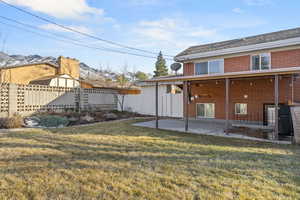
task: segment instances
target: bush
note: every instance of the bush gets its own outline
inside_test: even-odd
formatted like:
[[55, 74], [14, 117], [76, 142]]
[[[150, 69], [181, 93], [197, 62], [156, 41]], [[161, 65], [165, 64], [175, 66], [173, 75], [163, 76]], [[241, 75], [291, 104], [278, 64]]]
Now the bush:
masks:
[[11, 117], [7, 118], [1, 118], [0, 121], [0, 128], [10, 129], [13, 128], [21, 128], [23, 124], [23, 119], [19, 114], [15, 114]]
[[37, 117], [41, 120], [40, 121], [39, 125], [45, 127], [52, 127], [67, 126], [69, 122], [69, 120], [67, 118], [55, 115], [42, 115], [44, 116], [39, 116]]

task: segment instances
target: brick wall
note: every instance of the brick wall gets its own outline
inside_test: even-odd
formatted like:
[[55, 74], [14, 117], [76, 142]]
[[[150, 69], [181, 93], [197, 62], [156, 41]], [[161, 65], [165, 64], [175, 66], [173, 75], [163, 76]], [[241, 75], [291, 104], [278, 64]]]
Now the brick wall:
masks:
[[[279, 68], [294, 67], [299, 67], [300, 65], [300, 49], [295, 49], [297, 50], [290, 50], [275, 52], [271, 52], [271, 64], [273, 69]], [[250, 58], [251, 60], [250, 55], [246, 55], [248, 56], [241, 56], [229, 58], [225, 58], [224, 61], [224, 72], [226, 73], [230, 72], [249, 71], [250, 69], [250, 62], [251, 64]], [[193, 63], [185, 63], [183, 71], [184, 71], [184, 75], [193, 75], [194, 73], [194, 67]]]
[[250, 56], [241, 56], [237, 57], [229, 58], [224, 59], [224, 71], [225, 73], [230, 72], [247, 71], [251, 70], [250, 69]]
[[271, 60], [272, 68], [279, 68], [292, 67], [296, 67], [300, 66], [300, 49], [295, 49], [297, 50], [292, 50], [276, 52], [272, 52], [271, 55]]
[[189, 76], [194, 75], [194, 64], [192, 63], [185, 63], [183, 69], [184, 76]]
[[294, 102], [299, 103], [300, 103], [300, 75], [299, 77], [295, 77], [294, 80]]
[[[231, 81], [230, 88], [230, 119], [237, 119], [237, 116], [235, 114], [235, 103], [248, 103], [248, 116], [243, 116], [246, 118], [252, 115], [253, 120], [263, 121], [263, 109], [264, 103], [274, 103], [274, 80], [268, 79], [257, 79], [255, 80], [237, 80]], [[225, 119], [225, 80], [220, 81], [207, 81], [202, 83], [192, 84], [192, 93], [193, 97], [196, 94], [201, 97], [189, 104], [189, 117], [196, 117], [196, 103], [215, 103], [215, 119]], [[290, 99], [291, 101], [291, 89], [290, 85], [291, 79], [289, 78], [282, 78], [280, 81], [279, 96], [280, 94], [280, 103], [287, 104]], [[244, 95], [248, 95], [248, 98], [245, 98]], [[241, 120], [242, 116], [239, 116]]]

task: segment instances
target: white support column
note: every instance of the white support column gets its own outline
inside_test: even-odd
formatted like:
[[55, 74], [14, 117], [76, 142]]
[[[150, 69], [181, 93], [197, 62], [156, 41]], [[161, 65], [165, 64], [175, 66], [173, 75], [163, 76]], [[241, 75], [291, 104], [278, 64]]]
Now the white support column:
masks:
[[158, 82], [156, 82], [155, 85], [155, 109], [156, 123], [156, 128], [157, 130], [159, 125], [158, 124], [159, 119], [158, 114]]

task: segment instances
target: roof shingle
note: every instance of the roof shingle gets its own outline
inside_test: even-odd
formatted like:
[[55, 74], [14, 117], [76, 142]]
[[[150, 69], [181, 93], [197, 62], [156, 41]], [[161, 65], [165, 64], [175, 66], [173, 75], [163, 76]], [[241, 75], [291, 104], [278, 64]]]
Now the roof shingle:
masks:
[[300, 27], [298, 28], [284, 30], [276, 32], [269, 33], [253, 36], [237, 39], [219, 42], [201, 45], [195, 46], [190, 47], [177, 55], [175, 58], [180, 56], [184, 56], [192, 54], [209, 52], [219, 50], [230, 48], [245, 46], [263, 43], [271, 42], [299, 37], [300, 37]]

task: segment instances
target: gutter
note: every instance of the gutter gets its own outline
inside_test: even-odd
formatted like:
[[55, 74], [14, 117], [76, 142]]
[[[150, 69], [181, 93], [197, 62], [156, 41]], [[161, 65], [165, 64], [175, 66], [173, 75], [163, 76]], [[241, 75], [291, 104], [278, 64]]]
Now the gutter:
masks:
[[183, 76], [179, 77], [163, 78], [159, 78], [147, 80], [146, 82], [157, 82], [178, 81], [182, 81], [203, 80], [213, 80], [229, 78], [240, 78], [253, 77], [257, 77], [275, 75], [283, 75], [300, 73], [300, 66], [296, 67], [284, 68], [282, 68], [267, 70], [248, 71], [238, 72], [223, 73], [219, 74], [207, 75], [203, 75]]

